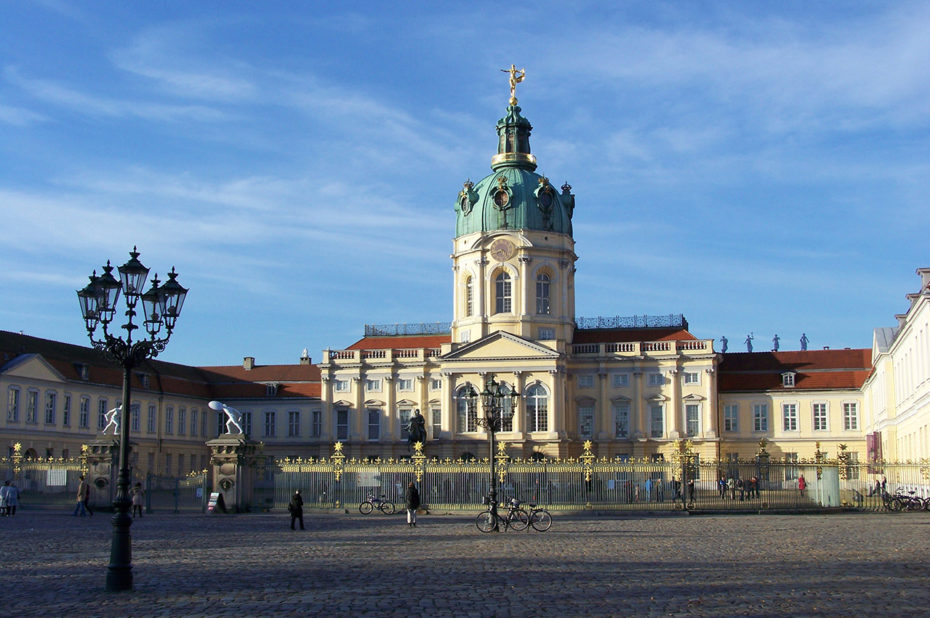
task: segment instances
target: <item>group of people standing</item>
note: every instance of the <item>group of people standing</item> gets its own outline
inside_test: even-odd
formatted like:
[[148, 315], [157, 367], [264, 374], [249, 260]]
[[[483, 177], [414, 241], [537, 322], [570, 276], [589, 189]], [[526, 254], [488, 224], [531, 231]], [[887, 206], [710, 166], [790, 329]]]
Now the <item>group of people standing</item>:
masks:
[[740, 477], [734, 477], [720, 477], [717, 485], [719, 497], [723, 499], [729, 498], [733, 500], [737, 500], [737, 494], [739, 494], [739, 500], [743, 501], [746, 499], [759, 498], [759, 480], [754, 476], [746, 480]]
[[0, 516], [14, 516], [17, 508], [20, 493], [18, 487], [7, 479], [0, 488]]

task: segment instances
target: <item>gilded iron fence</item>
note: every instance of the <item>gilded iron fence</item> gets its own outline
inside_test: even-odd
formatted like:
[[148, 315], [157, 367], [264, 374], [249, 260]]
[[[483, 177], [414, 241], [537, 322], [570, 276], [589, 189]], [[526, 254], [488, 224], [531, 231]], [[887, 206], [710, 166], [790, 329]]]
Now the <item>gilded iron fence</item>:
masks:
[[[775, 459], [766, 452], [764, 441], [756, 457], [748, 460], [703, 461], [696, 455], [690, 442], [679, 442], [671, 460], [620, 459], [597, 458], [587, 442], [582, 457], [568, 460], [520, 460], [507, 457], [505, 444], [500, 445], [494, 479], [501, 502], [513, 496], [524, 502], [535, 502], [554, 510], [647, 511], [723, 511], [818, 510], [842, 507], [876, 511], [885, 508], [881, 495], [882, 479], [887, 493], [904, 492], [930, 498], [930, 459], [919, 462], [857, 464], [841, 449], [838, 459], [827, 459], [819, 455], [809, 460]], [[490, 484], [489, 459], [464, 461], [429, 459], [418, 449], [411, 459], [358, 461], [343, 457], [340, 443], [332, 460], [286, 460], [275, 462], [273, 475], [274, 497], [272, 508], [284, 508], [295, 489], [301, 489], [307, 508], [345, 508], [351, 512], [369, 495], [384, 496], [402, 508], [405, 486], [411, 481], [417, 483], [424, 507], [439, 512], [480, 509]]]

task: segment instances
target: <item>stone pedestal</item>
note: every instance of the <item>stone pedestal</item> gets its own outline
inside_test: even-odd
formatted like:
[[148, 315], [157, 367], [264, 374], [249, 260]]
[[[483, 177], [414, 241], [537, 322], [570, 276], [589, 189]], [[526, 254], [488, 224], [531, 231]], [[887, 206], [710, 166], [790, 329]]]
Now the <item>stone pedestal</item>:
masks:
[[247, 511], [252, 503], [254, 480], [254, 467], [259, 443], [247, 439], [245, 435], [226, 434], [206, 443], [211, 450], [211, 463], [213, 467], [213, 491], [221, 493], [227, 509], [237, 512]]
[[90, 497], [90, 503], [98, 507], [112, 504], [116, 496], [119, 468], [119, 438], [115, 436], [102, 436], [89, 443], [85, 456], [88, 468], [87, 480], [91, 486]]

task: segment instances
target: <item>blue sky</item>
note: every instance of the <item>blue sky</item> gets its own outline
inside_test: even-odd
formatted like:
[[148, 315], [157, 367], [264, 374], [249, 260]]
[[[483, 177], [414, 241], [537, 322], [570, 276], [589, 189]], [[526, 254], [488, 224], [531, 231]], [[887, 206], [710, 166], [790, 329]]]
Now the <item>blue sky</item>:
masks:
[[107, 259], [121, 264], [137, 244], [144, 263], [162, 276], [174, 265], [191, 293], [163, 360], [200, 365], [238, 364], [245, 355], [263, 364], [296, 362], [305, 347], [316, 362], [323, 348], [343, 349], [361, 337], [364, 324], [451, 321], [453, 203], [464, 179], [485, 177], [496, 147], [495, 124], [504, 112], [509, 91], [504, 66], [527, 68], [516, 96], [534, 127], [531, 144], [541, 172], [576, 193], [577, 316], [684, 313], [698, 338], [728, 337], [733, 352], [752, 331], [756, 350], [769, 349], [777, 332], [785, 349], [796, 349], [803, 331], [813, 347], [870, 347], [872, 328], [893, 325], [918, 285], [915, 268], [929, 265], [930, 91], [930, 3], [728, 2], [502, 3], [74, 2], [0, 0], [0, 201], [5, 241], [0, 246], [0, 329], [87, 345], [74, 291]]

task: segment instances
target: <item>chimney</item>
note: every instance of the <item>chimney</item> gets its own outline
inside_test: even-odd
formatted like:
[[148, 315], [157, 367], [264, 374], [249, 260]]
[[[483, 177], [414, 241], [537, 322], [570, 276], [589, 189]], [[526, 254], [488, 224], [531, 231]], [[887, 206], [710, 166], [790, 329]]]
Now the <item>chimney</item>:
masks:
[[250, 356], [246, 356], [243, 360], [243, 368], [247, 371], [252, 370], [255, 365], [255, 358]]
[[309, 355], [308, 349], [304, 348], [301, 354], [299, 362], [300, 365], [308, 365], [312, 364], [311, 358]]
[[926, 290], [930, 284], [930, 268], [918, 268], [917, 273], [921, 279], [921, 291]]

